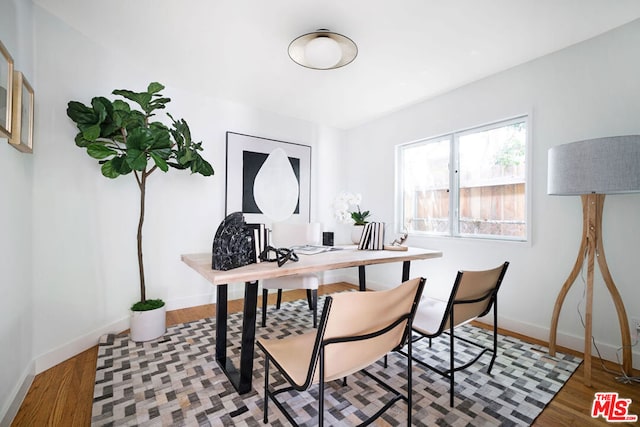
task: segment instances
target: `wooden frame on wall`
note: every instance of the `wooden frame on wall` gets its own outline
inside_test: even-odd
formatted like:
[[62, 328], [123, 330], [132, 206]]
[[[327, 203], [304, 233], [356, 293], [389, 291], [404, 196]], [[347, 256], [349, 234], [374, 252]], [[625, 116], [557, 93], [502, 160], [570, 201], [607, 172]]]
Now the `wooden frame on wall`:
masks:
[[28, 153], [32, 153], [33, 149], [34, 110], [35, 100], [34, 90], [22, 73], [15, 70], [13, 82], [13, 122], [11, 136], [9, 140], [10, 145], [22, 152]]
[[10, 139], [11, 135], [12, 125], [12, 98], [13, 90], [14, 68], [14, 63], [12, 57], [0, 40], [0, 137], [5, 136]]
[[[242, 212], [248, 223], [269, 223], [286, 220], [291, 222], [308, 223], [310, 219], [311, 159], [311, 146], [231, 132], [226, 132], [226, 190], [225, 211], [227, 215], [233, 212]], [[291, 198], [285, 197], [291, 189], [290, 183], [294, 185], [295, 202], [291, 205], [293, 212], [282, 217], [270, 215], [260, 207], [259, 199], [260, 195], [255, 193], [261, 174], [269, 179], [266, 184], [267, 192], [262, 194], [275, 204], [291, 202]], [[273, 151], [283, 151], [289, 161], [284, 164], [271, 162]], [[266, 187], [263, 181], [262, 189]]]

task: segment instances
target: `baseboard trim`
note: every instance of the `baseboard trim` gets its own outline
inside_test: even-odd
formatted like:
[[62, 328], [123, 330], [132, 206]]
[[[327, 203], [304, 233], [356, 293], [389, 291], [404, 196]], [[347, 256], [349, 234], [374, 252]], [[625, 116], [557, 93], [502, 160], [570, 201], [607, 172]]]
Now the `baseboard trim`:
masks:
[[[38, 374], [94, 346], [99, 342], [99, 338], [104, 335], [110, 333], [119, 333], [129, 328], [129, 315], [108, 325], [92, 331], [80, 337], [60, 346], [55, 349], [37, 357], [34, 361], [35, 365], [35, 373]], [[205, 294], [192, 297], [166, 301], [167, 310], [172, 310], [213, 303], [211, 294]]]
[[118, 333], [129, 328], [129, 317], [127, 316], [114, 322], [109, 325], [99, 328], [67, 343], [60, 346], [55, 349], [37, 357], [34, 361], [36, 375], [96, 345], [102, 335], [110, 333]]
[[[550, 329], [499, 315], [498, 322], [500, 328], [542, 341], [548, 347]], [[558, 331], [556, 345], [576, 351], [583, 354], [584, 350], [584, 335], [578, 336]], [[621, 364], [617, 357], [617, 352], [619, 348], [612, 344], [595, 341], [602, 359], [615, 363]], [[640, 351], [633, 351], [632, 354], [634, 369], [640, 369]], [[477, 321], [490, 325], [493, 324], [491, 316], [486, 316]], [[598, 353], [594, 349], [592, 356], [598, 357]]]
[[2, 412], [0, 412], [0, 427], [9, 427], [17, 414], [32, 384], [35, 377], [35, 365], [32, 361], [25, 370], [20, 380], [8, 399], [9, 404], [6, 407], [2, 408]]

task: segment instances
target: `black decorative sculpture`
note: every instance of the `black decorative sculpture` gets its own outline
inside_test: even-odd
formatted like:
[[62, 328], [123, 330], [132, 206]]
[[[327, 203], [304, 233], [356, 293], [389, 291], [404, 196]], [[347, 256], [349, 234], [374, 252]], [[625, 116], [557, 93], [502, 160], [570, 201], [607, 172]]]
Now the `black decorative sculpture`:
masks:
[[217, 229], [213, 243], [212, 254], [212, 269], [219, 270], [227, 270], [250, 264], [255, 262], [255, 247], [253, 239], [252, 230], [248, 228], [241, 212], [234, 212], [226, 217], [221, 223]]

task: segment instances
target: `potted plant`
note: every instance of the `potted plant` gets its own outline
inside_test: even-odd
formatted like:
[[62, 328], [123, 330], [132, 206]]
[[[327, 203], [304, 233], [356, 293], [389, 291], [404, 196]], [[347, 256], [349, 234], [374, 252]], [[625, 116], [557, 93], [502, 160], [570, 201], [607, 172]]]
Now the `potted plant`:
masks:
[[[370, 215], [370, 211], [361, 211], [360, 206], [362, 198], [361, 194], [355, 194], [347, 192], [341, 192], [334, 201], [335, 214], [336, 218], [343, 223], [348, 223], [351, 219], [353, 222], [353, 228], [351, 232], [351, 239], [354, 244], [359, 243], [365, 224], [368, 222], [367, 219]], [[350, 206], [355, 206], [355, 210], [350, 210]]]
[[140, 192], [140, 208], [137, 232], [137, 253], [139, 272], [140, 300], [131, 306], [131, 338], [135, 341], [145, 341], [157, 338], [166, 332], [165, 303], [159, 299], [147, 299], [142, 246], [142, 232], [145, 215], [146, 182], [150, 175], [158, 170], [166, 172], [171, 168], [190, 171], [205, 176], [213, 175], [214, 171], [211, 165], [201, 157], [202, 143], [193, 141], [187, 122], [183, 119], [176, 120], [167, 112], [172, 123], [169, 127], [158, 121], [151, 120], [157, 110], [165, 109], [170, 100], [159, 93], [165, 88], [162, 84], [155, 82], [149, 84], [147, 90], [139, 93], [128, 90], [114, 90], [111, 94], [120, 96], [136, 104], [133, 109], [127, 101], [119, 99], [111, 101], [104, 97], [94, 97], [88, 106], [76, 101], [68, 102], [67, 115], [76, 125], [79, 131], [74, 140], [78, 147], [86, 149], [88, 155], [97, 160], [105, 177], [112, 179], [133, 173]]

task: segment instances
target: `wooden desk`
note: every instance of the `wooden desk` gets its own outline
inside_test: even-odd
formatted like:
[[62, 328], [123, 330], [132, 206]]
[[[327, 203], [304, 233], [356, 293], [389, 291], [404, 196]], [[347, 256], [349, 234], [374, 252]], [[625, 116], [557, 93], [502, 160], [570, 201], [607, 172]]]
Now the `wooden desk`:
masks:
[[[181, 256], [182, 261], [199, 273], [214, 285], [217, 291], [216, 312], [216, 340], [215, 357], [220, 366], [239, 393], [243, 394], [251, 391], [255, 337], [257, 296], [258, 292], [258, 280], [353, 267], [359, 267], [359, 290], [366, 290], [365, 266], [370, 265], [397, 262], [403, 262], [402, 281], [409, 280], [410, 261], [442, 257], [442, 252], [428, 249], [410, 248], [406, 251], [367, 251], [357, 250], [354, 246], [338, 250], [311, 255], [299, 255], [299, 262], [288, 262], [281, 267], [273, 262], [263, 262], [225, 271], [213, 270], [211, 253], [187, 254]], [[239, 370], [234, 366], [231, 359], [227, 358], [227, 289], [228, 283], [245, 282], [245, 287], [240, 364]]]

